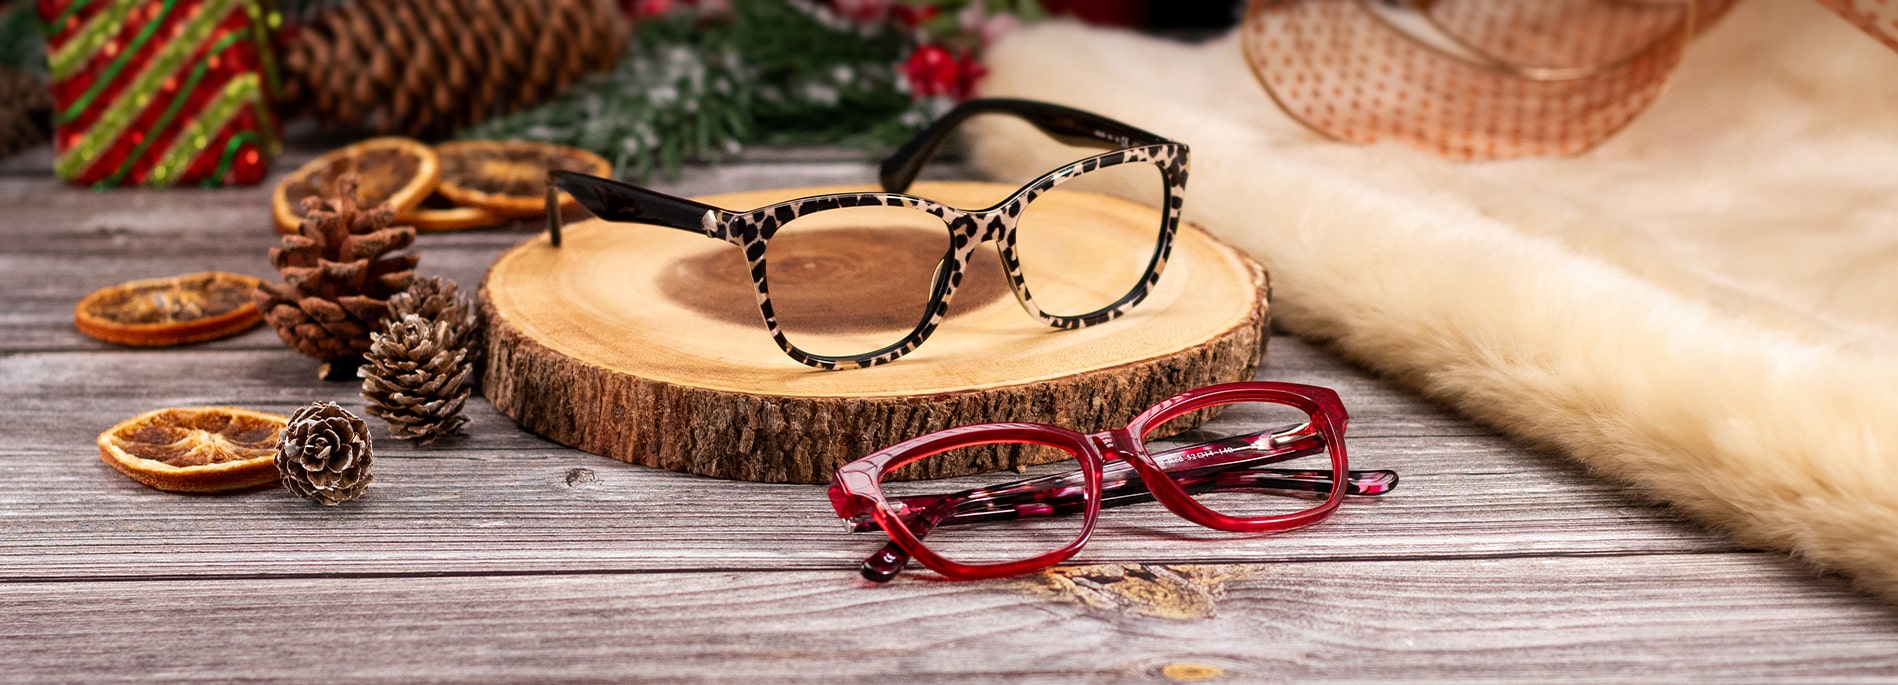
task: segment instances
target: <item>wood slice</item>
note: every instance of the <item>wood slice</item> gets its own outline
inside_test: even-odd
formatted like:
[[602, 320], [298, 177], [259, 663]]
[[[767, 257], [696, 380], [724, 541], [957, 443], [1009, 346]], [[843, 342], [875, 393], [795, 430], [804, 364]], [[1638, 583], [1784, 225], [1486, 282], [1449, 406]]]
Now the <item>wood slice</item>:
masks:
[[[1118, 320], [1072, 331], [1045, 326], [1024, 312], [1008, 288], [994, 249], [979, 249], [943, 323], [919, 349], [891, 364], [827, 372], [796, 363], [776, 346], [761, 319], [742, 253], [733, 245], [681, 230], [590, 220], [566, 227], [560, 249], [542, 234], [503, 254], [490, 269], [479, 296], [489, 329], [483, 391], [498, 410], [537, 434], [589, 452], [652, 467], [748, 481], [823, 483], [840, 464], [909, 437], [956, 425], [996, 421], [1042, 422], [1089, 432], [1120, 426], [1153, 403], [1187, 389], [1252, 377], [1267, 342], [1267, 276], [1259, 264], [1195, 226], [1182, 225], [1166, 270], [1150, 298]], [[940, 246], [857, 228], [832, 226], [818, 249], [783, 252], [775, 239], [769, 257], [774, 301], [804, 271], [817, 298], [832, 298], [835, 311], [892, 308], [908, 321], [879, 333], [894, 343], [919, 316], [928, 289], [854, 285], [857, 280], [941, 257]], [[1153, 239], [1158, 210], [1123, 200], [1085, 193], [1048, 194], [1031, 206], [1040, 230], [1061, 230], [1070, 249], [1101, 252], [1099, 263], [1127, 262], [1126, 245]], [[942, 477], [1024, 466], [1036, 457], [993, 449], [920, 462], [912, 476]], [[956, 206], [983, 207], [1014, 189], [983, 182], [920, 182], [913, 192]], [[800, 196], [874, 189], [835, 187], [760, 191], [704, 198], [717, 206], [749, 209]], [[1039, 274], [1026, 263], [1031, 291]]]

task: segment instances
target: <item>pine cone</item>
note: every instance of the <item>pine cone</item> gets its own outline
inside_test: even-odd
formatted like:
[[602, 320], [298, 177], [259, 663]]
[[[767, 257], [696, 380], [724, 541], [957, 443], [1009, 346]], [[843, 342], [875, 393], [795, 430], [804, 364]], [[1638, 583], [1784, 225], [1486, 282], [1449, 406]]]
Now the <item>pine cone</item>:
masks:
[[468, 420], [461, 414], [471, 390], [468, 382], [472, 374], [466, 350], [454, 344], [458, 339], [453, 322], [445, 320], [431, 321], [410, 314], [390, 323], [383, 331], [372, 336], [374, 342], [367, 356], [367, 363], [357, 371], [363, 379], [362, 395], [368, 404], [367, 412], [390, 423], [390, 436], [399, 439], [417, 439], [423, 446], [462, 427]]
[[310, 197], [303, 202], [307, 215], [294, 235], [283, 236], [281, 247], [271, 249], [271, 263], [284, 275], [285, 283], [260, 283], [252, 298], [284, 341], [304, 354], [331, 364], [347, 365], [357, 360], [370, 347], [370, 334], [389, 316], [388, 298], [410, 286], [418, 256], [411, 254], [384, 256], [388, 252], [410, 246], [416, 234], [412, 227], [390, 227], [395, 212], [386, 204], [364, 212], [355, 200], [357, 178], [348, 174], [337, 181], [337, 198], [325, 200]]
[[479, 328], [478, 313], [470, 301], [459, 295], [458, 284], [451, 280], [439, 277], [419, 277], [404, 291], [393, 295], [389, 301], [392, 320], [398, 320], [410, 314], [429, 322], [441, 321], [449, 323], [453, 338], [444, 342], [445, 346], [467, 348], [472, 355], [478, 346]]
[[623, 14], [606, 0], [383, 0], [356, 3], [326, 11], [303, 27], [284, 52], [286, 102], [332, 126], [365, 127], [417, 136], [442, 136], [492, 116], [540, 103], [587, 73], [615, 65], [631, 31]]
[[0, 66], [0, 159], [47, 141], [51, 135], [53, 103], [47, 86], [28, 74]]
[[305, 406], [290, 416], [278, 439], [275, 461], [284, 486], [298, 496], [331, 506], [359, 497], [371, 483], [372, 441], [364, 421], [335, 404], [326, 402]]

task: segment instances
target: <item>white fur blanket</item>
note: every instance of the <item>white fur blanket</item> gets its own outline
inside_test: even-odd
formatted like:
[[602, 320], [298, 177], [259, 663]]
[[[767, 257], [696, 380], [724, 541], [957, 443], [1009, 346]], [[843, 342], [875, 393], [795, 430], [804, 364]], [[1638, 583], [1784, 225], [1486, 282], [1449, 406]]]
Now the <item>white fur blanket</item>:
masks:
[[[1285, 117], [1256, 83], [1233, 36], [1198, 47], [1058, 22], [1018, 32], [993, 49], [983, 94], [1043, 99], [1093, 110], [1186, 142], [1193, 148], [1185, 215], [1266, 262], [1274, 277], [1275, 319], [1283, 328], [1337, 349], [1513, 435], [1550, 446], [1752, 544], [1785, 550], [1851, 576], [1869, 591], [1898, 602], [1898, 191], [1898, 56], [1813, 2], [1745, 2], [1691, 48], [1668, 93], [1621, 134], [1585, 156], [1460, 165], [1393, 145], [1354, 147], [1321, 139]], [[1022, 127], [992, 126], [974, 141], [977, 165], [1000, 178], [1029, 178], [1075, 155]]]

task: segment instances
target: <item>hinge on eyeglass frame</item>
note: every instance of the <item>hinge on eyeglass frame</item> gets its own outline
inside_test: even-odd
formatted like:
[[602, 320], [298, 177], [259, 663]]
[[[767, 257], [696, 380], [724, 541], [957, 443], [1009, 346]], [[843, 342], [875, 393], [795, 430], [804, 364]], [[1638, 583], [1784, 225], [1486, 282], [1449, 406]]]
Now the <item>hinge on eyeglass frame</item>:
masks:
[[1293, 427], [1287, 431], [1275, 433], [1269, 437], [1269, 444], [1276, 447], [1291, 444], [1312, 435], [1315, 431], [1311, 422], [1308, 421]]

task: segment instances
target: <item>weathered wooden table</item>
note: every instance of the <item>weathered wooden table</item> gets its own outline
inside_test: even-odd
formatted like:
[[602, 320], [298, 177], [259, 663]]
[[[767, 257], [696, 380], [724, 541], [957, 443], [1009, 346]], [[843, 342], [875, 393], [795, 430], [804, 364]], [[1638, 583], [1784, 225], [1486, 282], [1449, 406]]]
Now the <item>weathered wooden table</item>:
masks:
[[[313, 366], [261, 328], [234, 339], [159, 352], [118, 348], [85, 338], [71, 326], [71, 306], [89, 290], [123, 280], [213, 269], [275, 277], [264, 256], [273, 243], [265, 189], [94, 192], [57, 183], [44, 150], [0, 163], [0, 427], [0, 681], [94, 681], [137, 678], [376, 680], [932, 681], [1453, 680], [1560, 678], [1743, 681], [1898, 678], [1898, 612], [1777, 554], [1747, 550], [1631, 497], [1556, 456], [1511, 442], [1291, 337], [1275, 337], [1260, 377], [1336, 387], [1351, 408], [1353, 465], [1401, 471], [1401, 489], [1380, 501], [1351, 501], [1323, 525], [1279, 536], [1239, 537], [1200, 530], [1155, 506], [1112, 510], [1076, 565], [1036, 577], [987, 582], [944, 582], [915, 571], [882, 588], [859, 582], [855, 566], [875, 543], [842, 533], [820, 487], [738, 483], [667, 473], [577, 452], [525, 433], [477, 399], [470, 436], [426, 449], [380, 439], [376, 483], [365, 500], [327, 510], [274, 490], [230, 496], [177, 496], [137, 485], [98, 461], [95, 434], [128, 416], [162, 406], [233, 404], [282, 413], [319, 399], [361, 408], [353, 384], [314, 381]], [[720, 169], [695, 169], [665, 187], [685, 194], [871, 180], [872, 166], [848, 153], [764, 150]], [[475, 285], [494, 255], [527, 236], [520, 229], [423, 236], [421, 271]], [[281, 171], [313, 154], [291, 153]]]

